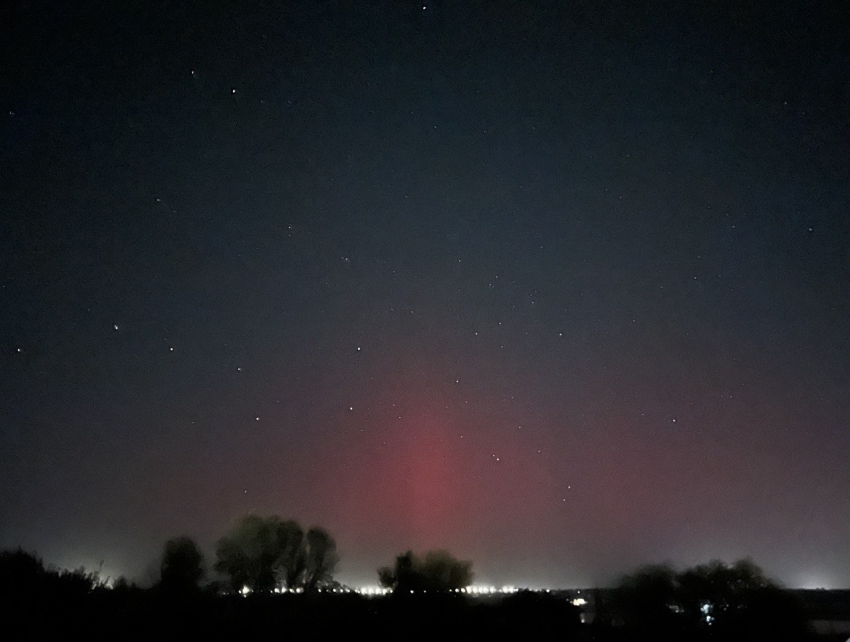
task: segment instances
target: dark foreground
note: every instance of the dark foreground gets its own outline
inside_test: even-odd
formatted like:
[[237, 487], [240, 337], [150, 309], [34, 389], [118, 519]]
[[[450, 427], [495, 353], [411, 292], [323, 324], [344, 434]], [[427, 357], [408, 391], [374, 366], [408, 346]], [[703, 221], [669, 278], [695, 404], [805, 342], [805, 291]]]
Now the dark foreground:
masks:
[[110, 588], [93, 573], [46, 568], [36, 556], [19, 551], [0, 554], [0, 639], [29, 640], [77, 639], [162, 640], [266, 640], [292, 637], [304, 640], [348, 639], [393, 640], [402, 639], [445, 640], [512, 639], [617, 642], [636, 640], [706, 642], [795, 642], [809, 640], [844, 642], [850, 637], [850, 591], [787, 591], [767, 581], [746, 581], [748, 577], [761, 578], [760, 573], [741, 574], [753, 565], [715, 565], [678, 575], [663, 567], [645, 570], [615, 589], [539, 592], [523, 591], [505, 595], [472, 596], [453, 592], [398, 590], [396, 595], [371, 597], [349, 592], [321, 592], [237, 595], [224, 593], [221, 584], [199, 588], [196, 582], [161, 582], [152, 589], [141, 589], [122, 580]]
[[765, 613], [719, 626], [679, 620], [622, 622], [612, 612], [590, 624], [582, 624], [582, 611], [562, 596], [524, 592], [503, 597], [475, 598], [447, 595], [369, 598], [354, 594], [277, 595], [240, 597], [208, 594], [174, 595], [155, 590], [97, 588], [90, 591], [63, 590], [52, 594], [3, 596], [1, 636], [16, 632], [14, 639], [45, 640], [80, 636], [126, 640], [220, 640], [271, 639], [295, 636], [301, 639], [357, 639], [365, 635], [371, 640], [418, 639], [451, 640], [487, 639], [574, 640], [749, 640], [847, 640], [847, 635], [816, 636], [808, 632], [809, 622], [798, 613]]

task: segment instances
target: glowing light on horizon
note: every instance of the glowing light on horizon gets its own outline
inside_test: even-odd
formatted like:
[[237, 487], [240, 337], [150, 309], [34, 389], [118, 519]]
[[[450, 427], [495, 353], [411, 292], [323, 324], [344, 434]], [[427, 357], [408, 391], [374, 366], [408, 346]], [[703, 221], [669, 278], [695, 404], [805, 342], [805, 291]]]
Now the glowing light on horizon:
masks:
[[[376, 586], [364, 586], [355, 591], [361, 595], [372, 596], [386, 595], [392, 592], [392, 589], [384, 587]], [[336, 589], [333, 590], [336, 592]]]

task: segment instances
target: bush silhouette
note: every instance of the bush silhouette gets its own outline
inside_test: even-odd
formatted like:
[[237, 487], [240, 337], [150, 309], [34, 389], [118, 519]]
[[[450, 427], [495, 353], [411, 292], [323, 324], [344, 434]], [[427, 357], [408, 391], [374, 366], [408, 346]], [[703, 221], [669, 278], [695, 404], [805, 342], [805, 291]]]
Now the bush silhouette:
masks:
[[774, 640], [805, 640], [807, 635], [806, 619], [794, 596], [766, 577], [762, 570], [748, 558], [729, 565], [719, 561], [713, 561], [678, 572], [668, 566], [648, 566], [623, 579], [615, 594], [615, 607], [621, 619], [630, 629], [661, 639]]
[[413, 592], [447, 592], [463, 588], [471, 584], [473, 579], [472, 562], [458, 560], [445, 550], [428, 551], [422, 558], [410, 551], [398, 556], [393, 567], [382, 567], [377, 570], [381, 585], [401, 594]]

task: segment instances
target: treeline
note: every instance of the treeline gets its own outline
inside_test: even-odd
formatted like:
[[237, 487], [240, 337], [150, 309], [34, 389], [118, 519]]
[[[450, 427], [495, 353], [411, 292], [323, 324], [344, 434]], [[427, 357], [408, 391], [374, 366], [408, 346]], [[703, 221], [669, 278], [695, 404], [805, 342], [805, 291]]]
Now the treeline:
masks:
[[793, 593], [782, 588], [749, 559], [742, 559], [730, 565], [717, 560], [679, 571], [668, 565], [651, 565], [623, 578], [614, 590], [597, 591], [595, 610], [598, 628], [614, 632], [618, 630], [627, 631], [636, 638], [662, 640], [726, 640], [731, 642], [749, 640], [780, 640], [789, 641], [809, 639], [810, 633], [804, 606]]
[[125, 580], [108, 583], [99, 574], [80, 569], [68, 571], [48, 567], [35, 555], [21, 550], [0, 552], [0, 632], [27, 630], [23, 639], [52, 639], [75, 633], [119, 635], [123, 639], [227, 639], [264, 636], [276, 631], [319, 639], [341, 635], [399, 636], [406, 631], [443, 640], [477, 638], [485, 636], [623, 642], [630, 640], [705, 641], [801, 641], [811, 639], [803, 606], [792, 593], [782, 589], [748, 559], [729, 565], [716, 561], [680, 571], [667, 566], [649, 566], [623, 578], [615, 588], [581, 592], [583, 600], [574, 602], [569, 592], [531, 592], [476, 598], [465, 591], [474, 578], [472, 561], [459, 560], [446, 551], [399, 554], [391, 565], [377, 569], [378, 580], [390, 596], [379, 600], [347, 591], [332, 577], [340, 557], [333, 537], [321, 527], [302, 528], [297, 522], [273, 516], [248, 515], [237, 521], [215, 546], [215, 557], [209, 567], [199, 545], [190, 537], [177, 537], [165, 543], [159, 563], [159, 576], [154, 586], [144, 590]]
[[[315, 525], [306, 531], [294, 520], [284, 520], [277, 516], [247, 515], [238, 521], [216, 544], [216, 559], [213, 567], [222, 579], [210, 583], [210, 589], [261, 593], [284, 589], [291, 591], [314, 591], [323, 587], [333, 586], [333, 573], [339, 560], [335, 539], [324, 529]], [[171, 592], [185, 592], [198, 589], [206, 578], [206, 568], [200, 547], [189, 537], [184, 536], [167, 541], [163, 550], [158, 587]]]
[[[206, 583], [206, 587], [214, 592], [237, 593], [244, 595], [289, 592], [317, 592], [325, 590], [346, 590], [332, 577], [340, 558], [335, 540], [325, 529], [315, 526], [305, 531], [295, 520], [284, 520], [277, 516], [248, 515], [239, 520], [215, 546], [216, 560], [213, 567], [219, 578]], [[379, 585], [396, 594], [457, 591], [470, 585], [473, 581], [472, 562], [457, 559], [445, 550], [435, 550], [419, 556], [409, 551], [398, 556], [393, 565], [377, 569]], [[160, 565], [160, 577], [156, 588], [175, 593], [185, 593], [201, 589], [207, 575], [202, 551], [194, 539], [184, 536], [169, 540], [164, 547]]]

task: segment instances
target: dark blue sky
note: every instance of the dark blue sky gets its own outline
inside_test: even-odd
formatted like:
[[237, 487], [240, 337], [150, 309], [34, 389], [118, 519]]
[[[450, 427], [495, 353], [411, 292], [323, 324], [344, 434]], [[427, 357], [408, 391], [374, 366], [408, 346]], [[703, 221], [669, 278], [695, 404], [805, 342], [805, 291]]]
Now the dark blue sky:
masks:
[[792, 585], [850, 585], [850, 248], [847, 3], [703, 2], [203, 2], [51, 3], [17, 0], [0, 12], [0, 545], [23, 545], [62, 565], [103, 563], [106, 573], [142, 574], [167, 537], [187, 532], [209, 547], [233, 519], [248, 511], [272, 512], [330, 528], [342, 548], [341, 580], [374, 584], [374, 568], [405, 548], [445, 547], [474, 561], [479, 578], [496, 583], [567, 585], [606, 582], [643, 561], [692, 562], [750, 554], [771, 573]]

